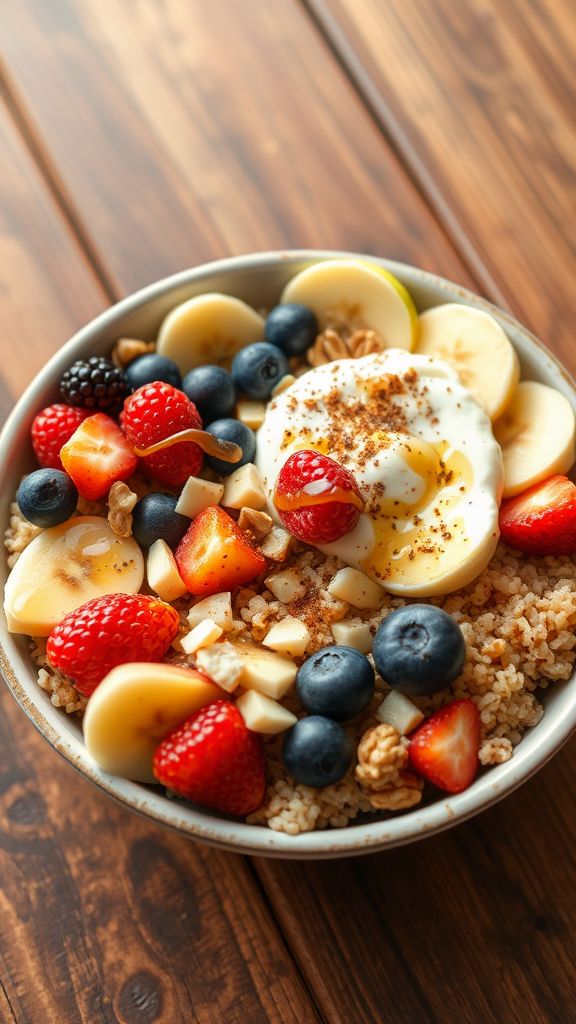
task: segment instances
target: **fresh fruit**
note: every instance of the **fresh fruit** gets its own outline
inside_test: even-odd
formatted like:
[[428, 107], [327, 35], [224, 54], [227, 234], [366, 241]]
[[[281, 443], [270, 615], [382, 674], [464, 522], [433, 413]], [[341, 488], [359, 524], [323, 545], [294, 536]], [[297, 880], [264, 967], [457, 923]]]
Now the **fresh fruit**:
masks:
[[191, 627], [206, 619], [210, 619], [220, 626], [223, 632], [230, 632], [234, 627], [231, 593], [228, 591], [215, 594], [196, 602], [188, 612], [187, 620]]
[[236, 390], [230, 374], [222, 367], [211, 365], [204, 365], [193, 368], [185, 377], [182, 386], [183, 391], [195, 405], [204, 423], [224, 418], [231, 417], [234, 412], [236, 400]]
[[405, 735], [413, 731], [424, 720], [424, 713], [406, 696], [397, 690], [391, 690], [377, 710], [376, 717], [380, 723], [385, 723], [394, 726], [401, 735]]
[[280, 621], [273, 624], [262, 640], [263, 645], [275, 651], [294, 657], [303, 657], [311, 641], [311, 634], [305, 623], [300, 619], [291, 615], [287, 615]]
[[181, 579], [178, 570], [172, 551], [165, 541], [159, 538], [149, 548], [146, 567], [146, 574], [149, 587], [164, 601], [172, 602], [183, 596], [186, 592], [186, 586]]
[[466, 645], [460, 626], [444, 611], [431, 604], [410, 604], [395, 610], [389, 614], [379, 626], [373, 641], [373, 655], [376, 669], [390, 687], [403, 693], [420, 696], [433, 694], [449, 686], [463, 670], [466, 656]]
[[190, 593], [197, 596], [206, 596], [251, 582], [266, 568], [266, 560], [235, 522], [221, 508], [214, 506], [202, 511], [189, 527], [175, 551], [175, 557], [179, 572]]
[[206, 456], [206, 463], [220, 475], [225, 476], [230, 475], [241, 466], [253, 462], [256, 450], [256, 441], [254, 433], [251, 429], [233, 418], [225, 418], [214, 421], [205, 428], [209, 433], [221, 440], [230, 441], [240, 446], [242, 450], [242, 457], [237, 463], [230, 463], [212, 456]]
[[[121, 420], [123, 429], [129, 441], [138, 449], [145, 449], [189, 428], [202, 429], [202, 421], [195, 406], [183, 392], [166, 383], [158, 381], [140, 388], [126, 400]], [[188, 477], [197, 475], [202, 465], [203, 454], [196, 442], [184, 441], [142, 458], [142, 462], [150, 474], [164, 484], [178, 486], [184, 484]]]
[[454, 700], [436, 712], [412, 734], [409, 750], [409, 759], [413, 770], [445, 792], [458, 793], [466, 789], [473, 782], [478, 766], [478, 750], [480, 742], [480, 715], [475, 705], [471, 699]]
[[32, 540], [19, 557], [6, 582], [4, 604], [8, 627], [11, 632], [27, 634], [31, 636], [47, 636], [69, 612], [93, 598], [116, 592], [135, 594], [142, 585], [144, 574], [144, 560], [138, 544], [131, 538], [120, 538], [114, 533], [106, 520], [99, 517], [78, 517], [58, 526], [47, 529]]
[[351, 259], [321, 261], [314, 264], [295, 276], [284, 289], [280, 303], [302, 303], [316, 314], [320, 331], [328, 327], [351, 330], [366, 329], [375, 331], [384, 346], [411, 350], [415, 340], [415, 326], [417, 319], [412, 301], [400, 282], [389, 280], [392, 276], [376, 267]]
[[176, 512], [193, 520], [204, 508], [219, 504], [223, 495], [224, 487], [222, 483], [205, 480], [197, 477], [190, 477], [185, 484], [181, 492], [176, 505]]
[[156, 381], [168, 383], [177, 389], [182, 389], [182, 378], [178, 367], [173, 360], [155, 353], [149, 353], [140, 356], [130, 362], [124, 370], [125, 377], [129, 388], [132, 392], [137, 390], [141, 387]]
[[258, 342], [241, 349], [235, 356], [232, 363], [231, 374], [235, 387], [248, 398], [263, 400], [270, 398], [272, 392], [279, 382], [288, 374], [290, 369], [287, 357], [279, 348], [266, 342]]
[[272, 699], [253, 690], [248, 690], [237, 699], [236, 706], [241, 713], [247, 727], [254, 732], [270, 735], [275, 735], [293, 726], [297, 720], [296, 716], [282, 705]]
[[31, 429], [31, 438], [33, 450], [41, 466], [47, 468], [62, 469], [62, 464], [60, 458], [60, 450], [73, 434], [77, 428], [90, 413], [88, 409], [57, 403], [45, 408], [34, 418]]
[[69, 476], [61, 470], [44, 468], [35, 471], [24, 478], [17, 491], [16, 500], [21, 513], [28, 521], [41, 528], [53, 527], [62, 523], [69, 519], [75, 511], [78, 498], [78, 491]]
[[502, 503], [500, 511], [500, 522], [501, 540], [523, 551], [535, 554], [576, 554], [576, 485], [564, 476], [556, 475], [547, 480]]
[[242, 667], [240, 679], [242, 686], [248, 689], [253, 689], [273, 699], [280, 700], [293, 687], [297, 673], [297, 665], [293, 660], [286, 656], [252, 643], [243, 643], [234, 645], [236, 660]]
[[365, 654], [370, 653], [372, 649], [373, 639], [372, 633], [368, 624], [358, 619], [342, 619], [331, 624], [331, 631], [335, 644], [343, 646], [349, 646], [354, 648]]
[[234, 815], [246, 815], [256, 810], [264, 799], [266, 785], [264, 757], [261, 737], [248, 729], [239, 710], [231, 703], [219, 700], [202, 709], [173, 730], [162, 741], [156, 750], [153, 760], [153, 771], [157, 780], [172, 791], [196, 803]]
[[253, 463], [245, 463], [228, 476], [225, 482], [221, 503], [226, 508], [240, 509], [247, 507], [257, 510], [263, 509], [267, 502], [267, 498], [259, 472]]
[[169, 547], [174, 548], [181, 540], [190, 524], [189, 518], [175, 511], [178, 500], [176, 496], [167, 493], [153, 492], [142, 497], [135, 505], [133, 511], [133, 535], [142, 548], [148, 548], [159, 538], [163, 539]]
[[505, 474], [504, 497], [510, 497], [553, 475], [567, 473], [576, 460], [575, 440], [576, 428], [575, 414], [567, 398], [555, 389], [534, 381], [521, 381], [507, 409], [494, 425], [494, 436], [502, 448]]
[[313, 544], [327, 544], [337, 540], [353, 529], [357, 525], [363, 506], [359, 488], [352, 474], [328, 456], [309, 450], [302, 450], [292, 454], [283, 465], [278, 475], [273, 500], [281, 522], [293, 535], [303, 542]]
[[84, 420], [59, 452], [64, 469], [72, 479], [82, 497], [88, 500], [99, 500], [107, 495], [114, 482], [128, 479], [135, 471], [138, 461], [121, 429], [113, 419], [104, 413], [97, 413]]
[[443, 360], [455, 369], [465, 387], [470, 391], [492, 420], [501, 415], [511, 400], [519, 380], [520, 372], [519, 360], [511, 343], [497, 321], [488, 313], [470, 306], [454, 303], [446, 303], [424, 312], [420, 317], [418, 352]]
[[284, 736], [282, 755], [286, 769], [297, 783], [316, 788], [320, 788], [331, 785], [339, 781], [351, 767], [354, 756], [354, 742], [339, 723], [319, 715], [311, 715], [299, 720]]
[[265, 340], [280, 349], [288, 356], [296, 356], [303, 355], [314, 342], [318, 332], [318, 322], [315, 313], [308, 307], [298, 303], [284, 303], [272, 309], [266, 318], [265, 327]]
[[264, 320], [257, 312], [238, 298], [218, 293], [208, 293], [191, 298], [174, 309], [164, 318], [158, 337], [157, 352], [174, 360], [184, 375], [194, 367], [210, 362], [227, 363], [239, 349], [263, 338]]
[[129, 662], [161, 661], [179, 630], [179, 615], [175, 608], [156, 597], [140, 594], [112, 593], [90, 600], [66, 615], [50, 634], [46, 649], [50, 664], [73, 680], [76, 687], [83, 695], [89, 696], [108, 672], [117, 665]]
[[180, 638], [180, 645], [185, 654], [190, 655], [194, 654], [204, 648], [211, 647], [221, 637], [223, 632], [222, 627], [217, 624], [211, 619], [206, 619], [192, 628], [189, 633]]
[[351, 647], [334, 645], [322, 649], [304, 661], [299, 670], [296, 680], [296, 689], [304, 708], [313, 715], [319, 715], [339, 721], [344, 721], [353, 718], [368, 707], [375, 691], [375, 677], [373, 668], [365, 655]]
[[60, 393], [63, 400], [70, 405], [114, 413], [118, 411], [128, 390], [124, 373], [107, 358], [100, 356], [92, 356], [85, 360], [78, 360], [63, 373], [60, 382]]
[[146, 662], [122, 664], [111, 670], [98, 686], [88, 701], [83, 720], [84, 738], [88, 752], [106, 772], [143, 783], [157, 782], [152, 770], [153, 755], [158, 744], [174, 727], [204, 706], [222, 697], [222, 691], [213, 683], [196, 671], [181, 668], [168, 664]]
[[337, 571], [327, 587], [328, 592], [332, 597], [345, 602], [359, 609], [375, 609], [381, 606], [384, 596], [384, 591], [380, 585], [358, 570], [347, 566]]

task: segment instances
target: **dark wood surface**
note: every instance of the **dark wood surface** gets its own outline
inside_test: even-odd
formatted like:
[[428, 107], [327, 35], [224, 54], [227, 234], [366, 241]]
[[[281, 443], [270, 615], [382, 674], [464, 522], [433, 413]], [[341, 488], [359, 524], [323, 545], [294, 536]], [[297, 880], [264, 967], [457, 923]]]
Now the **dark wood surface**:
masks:
[[[6, 0], [0, 18], [0, 411], [4, 414], [46, 358], [79, 326], [114, 299], [167, 272], [224, 254], [286, 246], [339, 247], [379, 253], [430, 268], [511, 307], [575, 370], [573, 294], [576, 265], [574, 80], [576, 15], [568, 0], [475, 0], [460, 6], [445, 0], [220, 0]], [[20, 1024], [177, 1024], [181, 1021], [359, 1024], [572, 1024], [576, 1019], [576, 882], [573, 744], [515, 795], [470, 823], [409, 848], [355, 860], [308, 864], [245, 859], [200, 847], [137, 818], [93, 790], [49, 749], [4, 690], [0, 697], [0, 1020]]]

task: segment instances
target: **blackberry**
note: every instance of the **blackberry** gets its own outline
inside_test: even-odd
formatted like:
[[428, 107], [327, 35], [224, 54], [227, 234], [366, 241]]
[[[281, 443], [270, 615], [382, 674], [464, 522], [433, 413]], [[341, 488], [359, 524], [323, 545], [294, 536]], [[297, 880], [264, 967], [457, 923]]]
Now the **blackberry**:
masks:
[[87, 360], [78, 360], [64, 372], [60, 381], [60, 393], [64, 401], [70, 405], [113, 413], [119, 411], [125, 398], [129, 391], [124, 373], [105, 357], [92, 356]]

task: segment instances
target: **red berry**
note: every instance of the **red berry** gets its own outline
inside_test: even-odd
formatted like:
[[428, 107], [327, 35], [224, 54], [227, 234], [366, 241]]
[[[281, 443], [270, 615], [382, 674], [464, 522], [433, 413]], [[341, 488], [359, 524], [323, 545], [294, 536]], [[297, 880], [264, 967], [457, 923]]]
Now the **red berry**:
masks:
[[31, 438], [33, 449], [40, 465], [46, 468], [63, 469], [60, 457], [60, 450], [76, 430], [79, 425], [91, 414], [90, 410], [58, 403], [45, 408], [38, 413], [33, 421], [31, 429]]
[[450, 793], [460, 793], [472, 783], [478, 767], [478, 750], [480, 742], [480, 717], [474, 702], [469, 699], [455, 700], [438, 710], [412, 734], [409, 750], [410, 763], [414, 770], [439, 788]]
[[83, 421], [61, 450], [60, 455], [64, 469], [72, 479], [80, 495], [86, 499], [95, 501], [106, 496], [114, 482], [128, 479], [135, 471], [138, 461], [118, 424], [109, 416], [103, 413], [97, 413], [90, 416]]
[[326, 544], [337, 540], [352, 530], [357, 525], [363, 506], [360, 490], [353, 475], [330, 457], [311, 450], [302, 450], [291, 455], [283, 466], [278, 476], [274, 496], [274, 503], [283, 524], [293, 535], [303, 542], [313, 544]]
[[89, 696], [113, 667], [128, 662], [153, 662], [162, 660], [179, 629], [179, 615], [173, 607], [153, 596], [116, 593], [92, 599], [68, 614], [51, 633], [47, 642], [47, 653], [50, 664], [73, 680], [76, 687], [84, 696]]
[[264, 756], [261, 736], [248, 729], [237, 707], [232, 703], [218, 700], [202, 709], [178, 726], [163, 739], [154, 754], [153, 771], [158, 781], [168, 788], [196, 803], [235, 815], [246, 815], [257, 809], [263, 801], [266, 787]]
[[[202, 429], [202, 421], [194, 403], [182, 392], [165, 382], [154, 382], [140, 388], [126, 399], [121, 417], [122, 426], [129, 441], [136, 447], [140, 449], [149, 447], [181, 431], [192, 428]], [[196, 476], [202, 467], [203, 453], [195, 442], [181, 442], [149, 456], [143, 457], [142, 462], [151, 475], [163, 483], [174, 486], [181, 486], [191, 476]]]
[[252, 582], [266, 567], [266, 559], [241, 529], [221, 507], [211, 506], [199, 513], [182, 538], [175, 552], [175, 558], [181, 578], [193, 595], [207, 596]]
[[576, 554], [576, 485], [565, 476], [555, 475], [520, 494], [502, 502], [499, 522], [502, 540], [520, 550], [534, 554]]

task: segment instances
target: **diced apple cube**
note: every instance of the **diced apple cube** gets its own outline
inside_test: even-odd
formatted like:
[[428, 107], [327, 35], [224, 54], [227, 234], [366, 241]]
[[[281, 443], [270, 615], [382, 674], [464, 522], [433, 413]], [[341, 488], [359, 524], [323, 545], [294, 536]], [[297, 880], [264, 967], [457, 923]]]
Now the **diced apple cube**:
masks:
[[251, 429], [256, 430], [261, 426], [264, 421], [266, 410], [265, 403], [258, 401], [241, 400], [236, 404], [235, 417]]
[[236, 702], [238, 709], [241, 713], [247, 727], [254, 732], [271, 735], [275, 735], [289, 728], [296, 723], [297, 719], [295, 715], [276, 701], [254, 690], [247, 690]]
[[373, 638], [372, 634], [368, 625], [360, 620], [347, 619], [343, 619], [332, 624], [331, 629], [335, 644], [353, 647], [363, 653], [368, 653], [372, 650]]
[[246, 506], [256, 509], [261, 509], [266, 503], [266, 496], [260, 474], [255, 465], [251, 463], [247, 463], [236, 470], [226, 478], [224, 485], [224, 492], [221, 500], [224, 507], [238, 509]]
[[295, 569], [286, 569], [286, 570], [275, 573], [265, 579], [265, 583], [267, 587], [276, 598], [278, 600], [285, 604], [304, 597], [306, 593], [306, 587], [303, 581]]
[[273, 523], [272, 519], [267, 513], [260, 510], [253, 509], [246, 506], [241, 508], [238, 524], [241, 529], [250, 531], [254, 536], [256, 540], [261, 540], [269, 533]]
[[175, 507], [176, 512], [193, 519], [206, 508], [220, 504], [224, 491], [224, 484], [210, 481], [195, 477], [189, 477], [184, 486]]
[[327, 587], [328, 592], [332, 596], [360, 609], [378, 608], [384, 598], [384, 592], [380, 586], [360, 571], [350, 567], [345, 567], [337, 572]]
[[233, 618], [231, 596], [231, 592], [222, 592], [210, 596], [197, 602], [188, 613], [187, 620], [190, 626], [194, 627], [204, 620], [209, 619], [216, 623], [225, 633], [233, 630]]
[[188, 591], [180, 576], [172, 551], [163, 539], [157, 539], [150, 547], [147, 558], [147, 579], [150, 587], [163, 601], [170, 602], [174, 601], [181, 597]]
[[377, 710], [376, 716], [380, 722], [389, 724], [395, 727], [401, 735], [406, 735], [415, 729], [423, 720], [425, 716], [407, 696], [393, 689], [387, 696]]
[[273, 625], [262, 641], [263, 645], [272, 649], [298, 658], [304, 654], [311, 639], [309, 630], [301, 620], [292, 616], [288, 616], [279, 622]]
[[240, 682], [243, 672], [244, 665], [238, 654], [238, 649], [228, 641], [224, 641], [199, 650], [196, 659], [196, 667], [224, 690], [230, 693], [236, 689]]
[[273, 526], [262, 542], [260, 546], [263, 555], [271, 560], [280, 562], [285, 560], [289, 552], [292, 541], [292, 535], [281, 527], [277, 526]]
[[200, 622], [187, 634], [181, 639], [180, 643], [184, 652], [189, 655], [194, 653], [204, 647], [207, 647], [215, 643], [223, 633], [222, 627], [210, 619], [206, 619]]
[[243, 664], [242, 685], [249, 689], [254, 689], [261, 693], [274, 699], [280, 699], [287, 693], [294, 683], [298, 669], [294, 661], [278, 653], [250, 644], [238, 648]]

